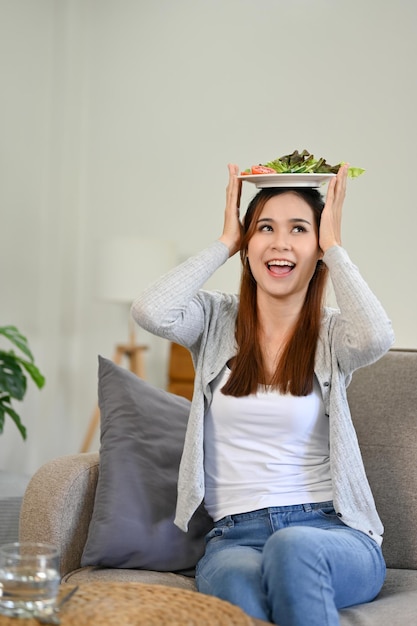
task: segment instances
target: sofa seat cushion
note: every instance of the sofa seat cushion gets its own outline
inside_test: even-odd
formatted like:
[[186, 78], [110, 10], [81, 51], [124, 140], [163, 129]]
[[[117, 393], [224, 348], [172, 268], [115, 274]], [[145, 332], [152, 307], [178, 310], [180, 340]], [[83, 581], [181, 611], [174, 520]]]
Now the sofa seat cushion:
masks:
[[69, 573], [63, 577], [61, 582], [75, 584], [95, 582], [135, 582], [147, 584], [158, 584], [190, 590], [196, 590], [195, 578], [170, 572], [161, 572], [150, 570], [137, 569], [109, 568], [90, 566], [80, 568]]
[[[388, 569], [385, 583], [379, 596], [371, 603], [354, 606], [340, 611], [340, 626], [349, 626], [401, 626], [417, 624], [417, 570]], [[75, 571], [65, 576], [62, 581], [74, 584], [97, 581], [122, 582], [140, 582], [146, 584], [159, 584], [191, 590], [196, 590], [195, 579], [174, 573], [143, 570], [138, 570], [86, 567]]]
[[417, 623], [417, 570], [388, 569], [385, 583], [378, 597], [371, 603], [354, 606], [340, 611], [340, 626], [410, 626]]

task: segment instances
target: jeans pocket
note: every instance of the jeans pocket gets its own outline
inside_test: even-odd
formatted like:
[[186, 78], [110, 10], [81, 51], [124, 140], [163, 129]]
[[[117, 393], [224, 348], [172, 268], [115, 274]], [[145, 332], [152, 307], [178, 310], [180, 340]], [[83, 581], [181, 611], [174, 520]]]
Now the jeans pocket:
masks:
[[320, 509], [316, 509], [314, 512], [320, 517], [324, 519], [339, 519], [333, 506], [327, 506], [329, 507], [324, 507]]
[[233, 525], [233, 522], [229, 523], [221, 523], [216, 525], [206, 534], [205, 539], [206, 545], [210, 541], [222, 538], [230, 529]]

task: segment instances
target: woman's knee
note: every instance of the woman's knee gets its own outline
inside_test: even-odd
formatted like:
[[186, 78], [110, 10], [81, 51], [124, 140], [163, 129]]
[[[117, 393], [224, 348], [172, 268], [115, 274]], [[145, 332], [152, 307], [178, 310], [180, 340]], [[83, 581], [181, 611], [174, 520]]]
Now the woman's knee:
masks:
[[228, 601], [240, 607], [250, 615], [268, 621], [267, 605], [266, 598], [261, 583], [262, 553], [256, 550], [239, 546], [232, 548], [218, 551], [207, 559], [203, 557], [198, 566], [196, 579], [197, 587], [199, 591]]
[[281, 529], [277, 531], [269, 538], [264, 547], [262, 576], [265, 587], [270, 589], [279, 586], [293, 586], [297, 587], [304, 584], [308, 585], [310, 578], [319, 575], [328, 575], [329, 567], [321, 541], [321, 531], [317, 529], [307, 528], [301, 526]]
[[278, 559], [283, 565], [288, 561], [292, 562], [298, 558], [304, 558], [308, 555], [317, 551], [320, 543], [319, 537], [320, 531], [317, 534], [317, 529], [308, 528], [300, 526], [281, 529], [275, 532], [267, 541], [264, 548], [264, 560], [272, 559], [275, 563]]
[[254, 583], [260, 579], [261, 568], [262, 564], [262, 556], [260, 552], [249, 548], [234, 546], [233, 548], [220, 550], [209, 556], [204, 556], [198, 565], [196, 578], [198, 588], [207, 587], [220, 589], [236, 587], [237, 589], [242, 585]]

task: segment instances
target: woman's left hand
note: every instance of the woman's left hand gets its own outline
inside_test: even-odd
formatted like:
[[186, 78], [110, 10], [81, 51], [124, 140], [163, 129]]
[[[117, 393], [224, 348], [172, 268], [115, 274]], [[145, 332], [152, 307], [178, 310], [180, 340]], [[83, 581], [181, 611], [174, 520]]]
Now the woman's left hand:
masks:
[[325, 205], [322, 213], [319, 234], [319, 245], [323, 253], [332, 246], [341, 244], [341, 232], [342, 210], [346, 192], [346, 186], [349, 164], [345, 164], [340, 167], [336, 177], [332, 178], [329, 182]]
[[240, 248], [242, 233], [242, 225], [239, 218], [239, 214], [241, 187], [242, 183], [238, 178], [239, 167], [235, 164], [228, 164], [229, 180], [226, 192], [226, 206], [224, 216], [224, 223], [223, 232], [220, 240], [228, 246], [229, 250], [229, 256], [233, 256]]

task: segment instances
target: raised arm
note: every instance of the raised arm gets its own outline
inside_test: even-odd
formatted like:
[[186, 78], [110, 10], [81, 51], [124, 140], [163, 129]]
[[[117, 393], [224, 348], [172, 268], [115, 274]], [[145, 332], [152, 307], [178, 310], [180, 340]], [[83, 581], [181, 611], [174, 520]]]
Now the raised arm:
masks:
[[342, 209], [346, 191], [347, 165], [339, 169], [339, 173], [329, 184], [325, 207], [322, 214], [319, 237], [319, 244], [324, 253], [323, 260], [329, 268], [332, 282], [340, 314], [336, 317], [332, 332], [332, 343], [340, 368], [347, 373], [375, 361], [383, 355], [391, 346], [394, 340], [394, 336], [391, 323], [383, 307], [345, 251], [341, 246], [341, 231]]
[[189, 347], [198, 341], [206, 325], [206, 316], [210, 315], [220, 296], [201, 291], [202, 287], [211, 276], [227, 259], [239, 250], [241, 227], [239, 220], [240, 181], [237, 179], [238, 167], [234, 165], [229, 165], [229, 180], [226, 192], [226, 203], [223, 232], [218, 241], [169, 272], [144, 291], [132, 304], [132, 316], [138, 324], [150, 332]]
[[134, 302], [132, 306], [132, 316], [141, 327], [154, 334], [189, 347], [198, 340], [205, 326], [206, 301], [209, 296], [198, 292], [208, 279], [229, 257], [228, 248], [222, 243], [218, 241], [163, 276], [141, 294]]

